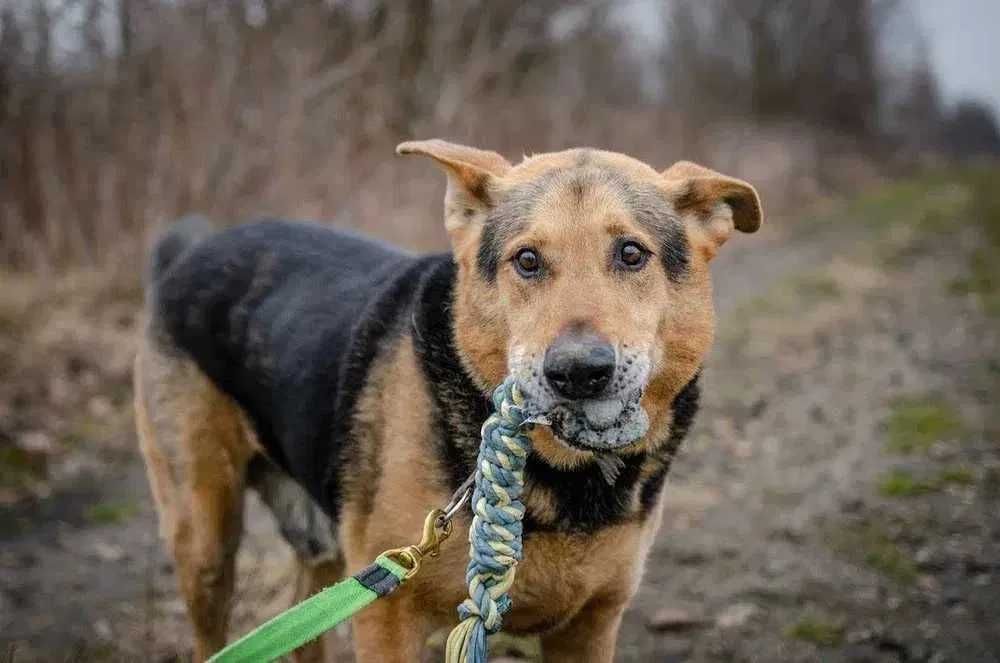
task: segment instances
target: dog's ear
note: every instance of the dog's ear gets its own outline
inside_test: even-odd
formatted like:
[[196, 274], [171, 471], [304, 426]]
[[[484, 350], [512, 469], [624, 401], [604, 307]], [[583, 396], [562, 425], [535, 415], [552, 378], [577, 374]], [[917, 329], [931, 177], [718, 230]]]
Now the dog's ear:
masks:
[[403, 142], [396, 149], [397, 154], [404, 155], [416, 154], [430, 157], [443, 167], [448, 179], [445, 201], [445, 222], [447, 230], [454, 230], [467, 224], [492, 206], [497, 180], [503, 177], [511, 167], [510, 163], [499, 153], [451, 143], [438, 139]]
[[707, 241], [706, 250], [710, 259], [715, 252], [729, 237], [734, 229], [747, 233], [757, 232], [762, 222], [763, 216], [760, 199], [754, 187], [744, 181], [724, 175], [705, 167], [686, 161], [679, 161], [661, 173], [672, 195], [674, 206], [683, 217], [694, 217], [698, 228], [703, 231]]

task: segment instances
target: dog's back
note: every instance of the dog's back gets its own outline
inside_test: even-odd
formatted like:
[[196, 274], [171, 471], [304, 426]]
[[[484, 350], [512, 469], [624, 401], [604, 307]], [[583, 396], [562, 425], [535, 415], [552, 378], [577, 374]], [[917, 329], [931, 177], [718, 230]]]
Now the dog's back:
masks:
[[321, 493], [332, 454], [330, 432], [339, 400], [338, 387], [354, 343], [358, 322], [371, 316], [366, 310], [416, 259], [377, 242], [316, 225], [271, 220], [237, 227], [206, 237], [204, 223], [186, 219], [165, 234], [152, 253], [150, 296], [151, 329], [164, 345], [189, 357], [221, 391], [234, 399], [251, 420], [255, 433], [271, 459], [296, 476], [321, 504], [328, 505], [330, 497]]

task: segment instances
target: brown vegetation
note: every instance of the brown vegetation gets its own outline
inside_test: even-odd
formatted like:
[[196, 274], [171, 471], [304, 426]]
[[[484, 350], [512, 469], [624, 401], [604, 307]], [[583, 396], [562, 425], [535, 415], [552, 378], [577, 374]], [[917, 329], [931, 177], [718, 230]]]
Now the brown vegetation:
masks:
[[438, 134], [503, 150], [543, 151], [576, 143], [614, 148], [664, 165], [683, 155], [750, 177], [769, 195], [813, 195], [856, 167], [843, 168], [842, 155], [886, 156], [885, 130], [879, 124], [893, 79], [879, 55], [885, 24], [899, 9], [888, 0], [804, 3], [773, 0], [739, 3], [675, 1], [664, 7], [664, 44], [640, 45], [622, 5], [605, 0], [577, 3], [468, 0], [307, 0], [241, 0], [237, 2], [142, 0], [0, 1], [0, 262], [14, 268], [137, 262], [149, 228], [195, 208], [227, 221], [268, 214], [333, 219], [421, 248], [437, 246], [444, 238], [436, 218], [438, 182], [430, 172], [391, 160], [391, 147], [400, 139]]

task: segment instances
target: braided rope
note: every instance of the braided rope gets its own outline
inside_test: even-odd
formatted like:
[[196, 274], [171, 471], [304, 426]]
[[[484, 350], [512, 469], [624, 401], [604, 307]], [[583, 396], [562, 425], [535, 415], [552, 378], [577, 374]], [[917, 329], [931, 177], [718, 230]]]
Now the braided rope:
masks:
[[482, 426], [482, 441], [478, 458], [472, 504], [474, 515], [469, 533], [470, 559], [466, 574], [469, 596], [458, 607], [460, 623], [451, 633], [447, 641], [446, 658], [447, 663], [484, 663], [487, 659], [487, 636], [502, 629], [502, 617], [512, 606], [507, 592], [513, 584], [517, 563], [522, 559], [522, 524], [525, 508], [520, 500], [524, 481], [523, 471], [530, 448], [530, 439], [520, 431], [529, 417], [524, 408], [524, 399], [513, 379], [509, 378], [493, 392], [492, 399], [495, 411]]

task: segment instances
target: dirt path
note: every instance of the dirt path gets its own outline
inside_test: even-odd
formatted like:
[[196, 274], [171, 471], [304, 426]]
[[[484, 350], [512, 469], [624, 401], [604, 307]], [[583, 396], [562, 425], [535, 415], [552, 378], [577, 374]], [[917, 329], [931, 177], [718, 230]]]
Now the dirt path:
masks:
[[[642, 591], [624, 620], [619, 660], [692, 661], [994, 661], [1000, 656], [1000, 620], [989, 612], [1000, 591], [1000, 434], [988, 417], [1000, 383], [1000, 336], [979, 295], [955, 293], [970, 269], [968, 258], [983, 242], [981, 230], [965, 218], [978, 204], [965, 184], [935, 181], [932, 186], [898, 187], [758, 239], [736, 238], [716, 269], [721, 335], [706, 373], [703, 410], [669, 481], [663, 529], [649, 561]], [[63, 660], [77, 652], [82, 660], [169, 660], [186, 657], [189, 638], [168, 562], [160, 550], [142, 469], [126, 443], [118, 453], [54, 486], [51, 496], [0, 511], [0, 653], [16, 644], [16, 661]], [[274, 540], [271, 522], [255, 503], [246, 512], [250, 533], [239, 561], [241, 571], [235, 630], [244, 630], [288, 601], [290, 554]]]

